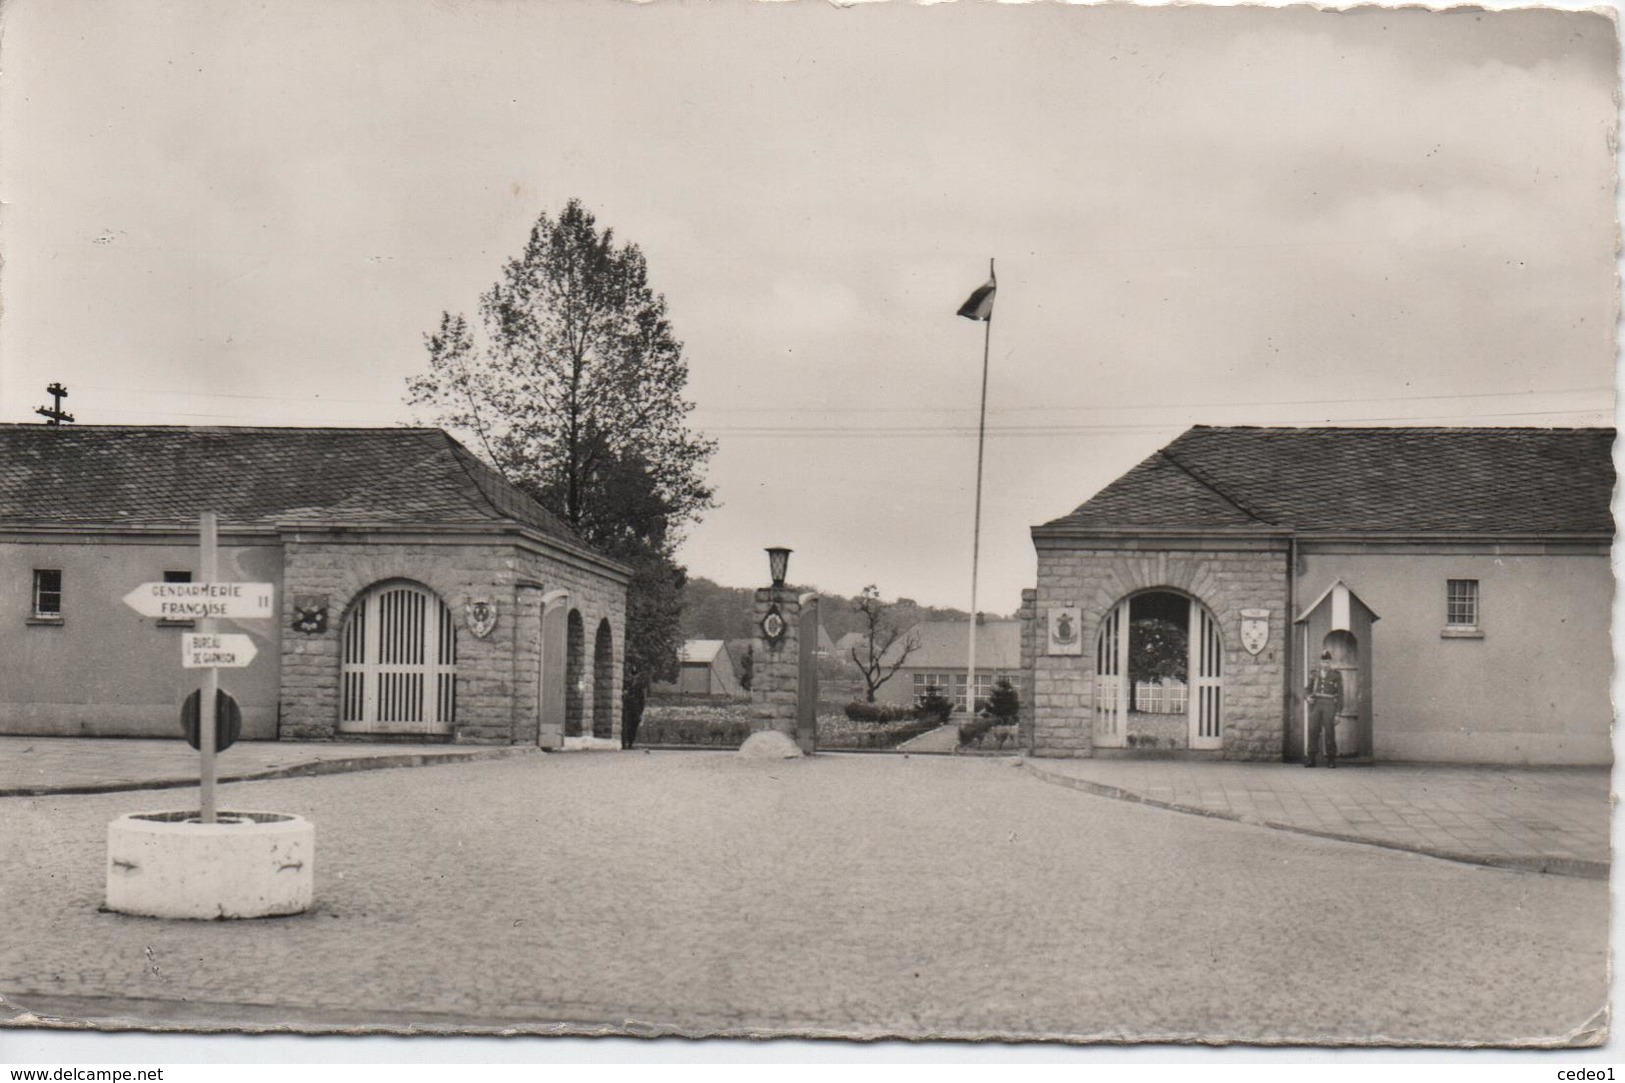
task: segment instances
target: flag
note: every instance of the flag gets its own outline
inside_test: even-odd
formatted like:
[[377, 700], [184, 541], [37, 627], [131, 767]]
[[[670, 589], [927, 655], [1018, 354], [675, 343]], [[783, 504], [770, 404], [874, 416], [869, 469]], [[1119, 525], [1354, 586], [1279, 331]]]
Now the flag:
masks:
[[996, 288], [996, 280], [990, 271], [990, 278], [986, 283], [976, 289], [958, 310], [957, 315], [971, 320], [990, 321], [991, 319]]

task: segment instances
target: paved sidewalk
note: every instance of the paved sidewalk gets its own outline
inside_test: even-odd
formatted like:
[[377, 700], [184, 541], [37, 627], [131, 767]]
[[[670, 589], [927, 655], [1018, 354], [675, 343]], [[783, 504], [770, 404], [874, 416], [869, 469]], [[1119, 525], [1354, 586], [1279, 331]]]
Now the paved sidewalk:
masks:
[[[0, 736], [0, 797], [106, 792], [197, 786], [201, 756], [182, 740], [21, 737]], [[522, 746], [463, 746], [440, 744], [373, 744], [342, 742], [311, 742], [245, 741], [230, 746], [217, 759], [218, 780], [228, 782], [494, 759], [536, 753], [536, 749]]]
[[1299, 765], [1159, 760], [1080, 760], [1026, 759], [1021, 766], [1046, 781], [1121, 800], [1321, 837], [1364, 843], [1465, 862], [1606, 880], [1609, 872], [1612, 801], [1608, 768], [1520, 768], [1429, 765], [1376, 765], [1307, 770]]

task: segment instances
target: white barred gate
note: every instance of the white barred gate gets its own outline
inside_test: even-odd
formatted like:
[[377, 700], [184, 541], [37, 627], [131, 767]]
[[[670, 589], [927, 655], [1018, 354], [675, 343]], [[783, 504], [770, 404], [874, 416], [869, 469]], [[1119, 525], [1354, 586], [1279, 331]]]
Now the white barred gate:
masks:
[[341, 731], [359, 733], [451, 734], [455, 716], [456, 630], [451, 610], [428, 590], [411, 584], [395, 583], [374, 588], [356, 602], [346, 620], [342, 638]]

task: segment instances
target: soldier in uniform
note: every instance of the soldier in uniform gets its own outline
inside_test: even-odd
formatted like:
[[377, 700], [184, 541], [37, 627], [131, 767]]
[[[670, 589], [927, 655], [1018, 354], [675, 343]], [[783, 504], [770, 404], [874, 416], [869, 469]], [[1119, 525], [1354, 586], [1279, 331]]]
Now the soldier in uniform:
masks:
[[1309, 680], [1306, 690], [1309, 706], [1308, 745], [1304, 767], [1316, 767], [1323, 733], [1328, 767], [1335, 768], [1337, 764], [1335, 720], [1343, 702], [1343, 686], [1340, 672], [1331, 664], [1331, 650], [1323, 650], [1316, 670]]

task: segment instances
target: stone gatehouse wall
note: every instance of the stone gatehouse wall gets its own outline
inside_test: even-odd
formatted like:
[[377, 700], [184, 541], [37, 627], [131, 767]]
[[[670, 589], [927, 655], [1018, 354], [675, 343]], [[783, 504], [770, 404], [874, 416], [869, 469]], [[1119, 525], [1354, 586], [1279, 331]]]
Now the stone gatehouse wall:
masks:
[[[338, 737], [342, 630], [350, 608], [366, 590], [384, 581], [403, 580], [425, 586], [451, 609], [457, 628], [457, 705], [453, 740], [470, 743], [535, 743], [538, 739], [539, 709], [541, 598], [550, 590], [568, 590], [568, 606], [580, 612], [584, 630], [584, 732], [591, 733], [595, 639], [600, 622], [608, 619], [612, 640], [611, 718], [618, 737], [625, 628], [625, 585], [572, 560], [552, 559], [500, 534], [487, 541], [379, 541], [359, 533], [352, 537], [285, 538], [282, 599], [283, 621], [279, 737], [292, 740], [317, 740]], [[312, 594], [326, 598], [328, 617], [326, 630], [312, 635], [291, 630], [295, 597]], [[482, 640], [470, 632], [464, 618], [464, 603], [477, 594], [494, 600], [499, 614], [494, 630]]]
[[[1275, 760], [1283, 756], [1286, 640], [1292, 617], [1288, 612], [1286, 543], [1265, 539], [1181, 543], [1180, 548], [1157, 549], [1142, 539], [1122, 543], [1038, 537], [1037, 587], [1023, 595], [1022, 659], [1029, 707], [1023, 717], [1035, 756], [1092, 757], [1096, 646], [1101, 623], [1125, 596], [1159, 587], [1196, 597], [1215, 615], [1223, 641], [1223, 758], [1246, 760]], [[1070, 605], [1081, 607], [1082, 656], [1045, 655], [1049, 609]], [[1240, 646], [1241, 609], [1268, 609], [1270, 634], [1267, 646], [1255, 658]]]

